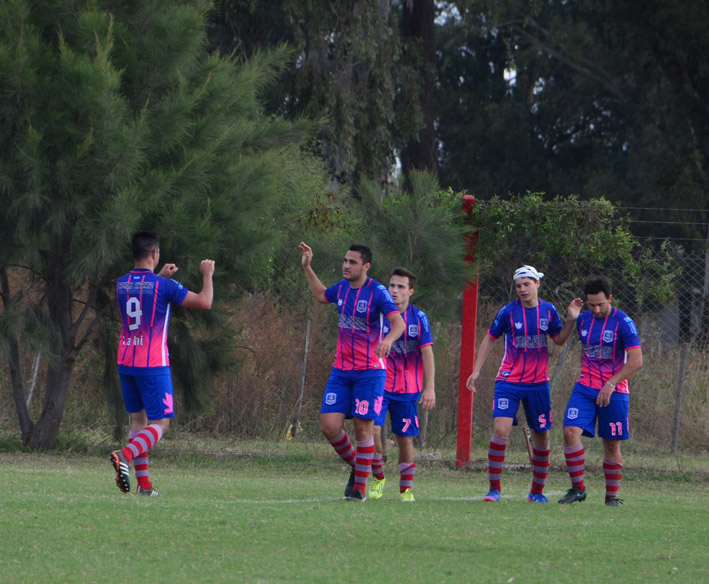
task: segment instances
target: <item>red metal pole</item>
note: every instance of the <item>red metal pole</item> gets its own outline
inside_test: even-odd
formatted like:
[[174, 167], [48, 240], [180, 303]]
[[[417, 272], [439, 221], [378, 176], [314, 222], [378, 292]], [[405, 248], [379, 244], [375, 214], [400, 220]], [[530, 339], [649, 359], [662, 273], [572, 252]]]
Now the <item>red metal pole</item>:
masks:
[[[466, 388], [466, 382], [473, 369], [476, 344], [476, 331], [478, 296], [478, 276], [476, 275], [472, 281], [467, 284], [463, 294], [459, 380], [458, 426], [456, 462], [457, 466], [463, 466], [469, 464], [471, 458], [473, 409], [474, 394]], [[475, 248], [479, 237], [477, 233], [466, 235], [467, 242], [466, 261], [473, 263]], [[469, 217], [475, 202], [474, 197], [470, 195], [463, 195], [463, 212]]]

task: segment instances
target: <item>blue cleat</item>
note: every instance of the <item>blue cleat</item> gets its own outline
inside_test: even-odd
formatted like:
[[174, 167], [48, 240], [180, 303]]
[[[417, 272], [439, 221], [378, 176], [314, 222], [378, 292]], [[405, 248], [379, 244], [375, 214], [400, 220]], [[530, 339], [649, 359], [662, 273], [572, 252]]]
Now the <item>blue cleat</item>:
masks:
[[483, 497], [483, 501], [490, 502], [498, 502], [500, 498], [500, 491], [496, 489], [491, 489], [488, 493], [488, 494]]
[[529, 502], [544, 503], [548, 503], [548, 499], [542, 494], [544, 493], [534, 493], [534, 494], [530, 492], [527, 498], [528, 503]]

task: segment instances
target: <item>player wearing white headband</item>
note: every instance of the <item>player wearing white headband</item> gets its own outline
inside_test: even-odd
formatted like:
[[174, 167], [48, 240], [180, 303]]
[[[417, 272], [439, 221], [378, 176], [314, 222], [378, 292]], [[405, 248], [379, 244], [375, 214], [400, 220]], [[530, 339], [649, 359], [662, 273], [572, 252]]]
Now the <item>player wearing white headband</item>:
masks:
[[507, 443], [513, 425], [517, 425], [517, 412], [522, 402], [533, 440], [532, 458], [533, 474], [532, 486], [527, 501], [548, 503], [543, 493], [548, 472], [550, 454], [549, 433], [551, 426], [551, 402], [549, 381], [547, 336], [558, 346], [563, 345], [570, 336], [583, 304], [580, 298], [573, 299], [567, 310], [567, 321], [563, 326], [555, 306], [537, 297], [540, 281], [544, 274], [525, 264], [514, 272], [513, 278], [518, 298], [501, 308], [479, 348], [472, 373], [467, 381], [467, 388], [473, 392], [481, 370], [496, 340], [505, 335], [505, 352], [495, 380], [493, 420], [493, 432], [488, 451], [488, 472], [490, 489], [483, 501], [499, 502], [501, 487], [501, 477]]

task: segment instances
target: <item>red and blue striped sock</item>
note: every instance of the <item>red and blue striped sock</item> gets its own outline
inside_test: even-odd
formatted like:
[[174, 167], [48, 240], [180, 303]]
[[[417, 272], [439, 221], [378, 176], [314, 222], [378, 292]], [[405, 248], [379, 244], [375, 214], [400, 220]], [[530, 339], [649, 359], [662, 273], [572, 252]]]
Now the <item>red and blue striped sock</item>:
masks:
[[505, 456], [506, 446], [508, 442], [508, 438], [503, 438], [493, 435], [489, 444], [488, 457], [488, 472], [490, 489], [501, 490], [501, 477]]
[[356, 454], [355, 450], [346, 432], [343, 429], [338, 436], [332, 439], [329, 439], [330, 444], [332, 445], [338, 455], [350, 466], [354, 466]]
[[159, 441], [163, 434], [161, 427], [155, 424], [151, 424], [136, 434], [136, 435], [122, 451], [125, 458], [129, 462], [136, 458], [140, 457], [147, 452]]
[[618, 492], [622, 477], [623, 464], [612, 461], [604, 457], [603, 463], [603, 467], [605, 479], [605, 497], [617, 497]]
[[403, 493], [407, 488], [412, 489], [413, 485], [413, 480], [416, 470], [416, 463], [399, 463], [400, 481], [400, 492]]
[[383, 460], [382, 453], [375, 452], [372, 462], [372, 473], [375, 478], [382, 481], [385, 477], [383, 466]]
[[357, 441], [357, 445], [355, 465], [355, 484], [352, 490], [359, 489], [364, 495], [366, 492], [366, 483], [370, 473], [375, 446], [373, 437], [367, 440], [361, 441]]
[[585, 452], [581, 442], [578, 445], [570, 447], [564, 447], [564, 454], [568, 471], [573, 488], [574, 487], [580, 490], [584, 490], [584, 474]]
[[550, 461], [550, 449], [549, 445], [538, 446], [534, 443], [532, 451], [532, 464], [533, 478], [531, 490], [532, 494], [542, 493], [544, 489], [547, 479]]

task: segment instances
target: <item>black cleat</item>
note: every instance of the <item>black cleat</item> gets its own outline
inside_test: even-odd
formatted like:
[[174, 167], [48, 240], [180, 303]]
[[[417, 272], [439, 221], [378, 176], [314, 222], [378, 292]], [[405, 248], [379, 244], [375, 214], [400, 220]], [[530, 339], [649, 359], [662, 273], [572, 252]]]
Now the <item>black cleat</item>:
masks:
[[585, 501], [586, 497], [586, 489], [579, 489], [576, 487], [571, 487], [567, 492], [562, 498], [558, 500], [558, 503], [566, 504], [570, 504], [576, 502], [581, 502]]
[[347, 483], [344, 492], [344, 496], [348, 498], [351, 494], [355, 483], [355, 478], [354, 469], [352, 469]]
[[136, 495], [145, 496], [157, 497], [162, 495], [157, 491], [157, 490], [152, 487], [149, 489], [145, 489], [139, 485], [138, 484], [136, 491]]
[[130, 491], [130, 481], [129, 464], [121, 450], [118, 450], [111, 453], [110, 459], [116, 472], [116, 485], [122, 492], [129, 493]]
[[365, 502], [366, 498], [365, 494], [359, 489], [353, 489], [350, 494], [346, 498], [347, 500], [357, 502]]
[[623, 500], [617, 497], [613, 496], [606, 496], [605, 499], [605, 505], [610, 506], [620, 506], [623, 504]]

